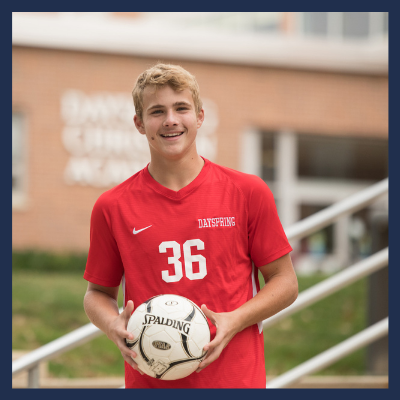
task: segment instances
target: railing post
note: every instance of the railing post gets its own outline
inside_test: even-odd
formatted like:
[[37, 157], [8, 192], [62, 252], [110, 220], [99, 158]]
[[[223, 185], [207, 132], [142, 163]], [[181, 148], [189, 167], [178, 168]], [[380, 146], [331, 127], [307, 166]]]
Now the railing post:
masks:
[[[371, 325], [388, 316], [389, 307], [388, 288], [389, 276], [388, 267], [386, 267], [372, 274], [368, 278], [368, 295], [367, 316], [368, 324]], [[367, 371], [372, 375], [388, 375], [388, 367], [389, 349], [388, 336], [386, 336], [371, 344], [367, 349]], [[376, 211], [372, 211], [370, 219], [372, 235], [372, 245], [371, 251], [376, 252], [387, 246], [389, 242], [388, 233], [388, 217], [386, 213]]]
[[39, 388], [39, 364], [36, 364], [28, 370], [28, 388]]

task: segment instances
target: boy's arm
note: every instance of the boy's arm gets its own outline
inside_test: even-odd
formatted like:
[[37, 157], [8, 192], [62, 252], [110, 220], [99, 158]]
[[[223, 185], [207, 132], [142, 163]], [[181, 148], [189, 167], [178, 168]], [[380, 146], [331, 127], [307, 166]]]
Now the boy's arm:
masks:
[[90, 321], [107, 335], [109, 339], [115, 343], [121, 352], [122, 356], [126, 362], [141, 373], [137, 365], [130, 356], [136, 357], [136, 353], [128, 348], [124, 339], [133, 339], [133, 335], [126, 330], [127, 325], [134, 308], [133, 302], [129, 300], [123, 312], [119, 315], [118, 303], [117, 303], [119, 287], [108, 287], [102, 286], [89, 282], [87, 290], [84, 299], [84, 309]]
[[218, 358], [222, 351], [233, 337], [239, 332], [248, 327], [264, 320], [272, 316], [290, 305], [296, 300], [298, 293], [298, 287], [297, 278], [291, 261], [290, 254], [286, 254], [278, 259], [259, 268], [265, 280], [265, 285], [257, 294], [257, 295], [232, 312], [222, 313], [216, 313], [210, 310], [203, 304], [201, 308], [206, 315], [217, 328], [217, 332], [215, 338], [203, 348], [209, 352], [206, 357], [200, 364], [197, 372], [199, 372]]

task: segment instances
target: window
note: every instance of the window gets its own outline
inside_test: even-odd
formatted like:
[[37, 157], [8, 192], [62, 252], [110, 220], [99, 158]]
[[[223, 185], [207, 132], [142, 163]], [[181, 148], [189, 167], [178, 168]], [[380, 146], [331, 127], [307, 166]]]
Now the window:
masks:
[[[328, 254], [332, 254], [334, 250], [333, 240], [334, 232], [334, 225], [329, 225], [321, 230], [314, 233], [302, 239], [301, 240], [301, 252], [310, 254], [315, 257], [322, 257]], [[302, 220], [320, 211], [326, 207], [324, 206], [313, 205], [307, 204], [300, 204], [300, 219]]]
[[343, 12], [343, 36], [346, 37], [360, 38], [369, 36], [369, 12]]
[[298, 176], [301, 178], [311, 178], [334, 179], [369, 181], [378, 181], [384, 179], [388, 176], [388, 140], [380, 139], [356, 138], [313, 135], [298, 135]]
[[327, 33], [328, 23], [328, 12], [304, 12], [303, 19], [303, 29], [305, 34], [310, 35], [322, 35], [326, 36], [328, 32]]
[[283, 12], [204, 12], [170, 13], [158, 13], [158, 15], [153, 15], [156, 13], [150, 13], [149, 18], [169, 18], [186, 26], [194, 26], [225, 31], [259, 32], [266, 33], [275, 33], [280, 31], [281, 27]]
[[[354, 192], [362, 189], [375, 182], [388, 178], [388, 139], [308, 134], [298, 134], [288, 131], [280, 132], [260, 132], [262, 143], [262, 176], [276, 196], [276, 203], [281, 220], [285, 227], [314, 214]], [[319, 270], [326, 272], [333, 272], [371, 254], [377, 246], [385, 247], [387, 232], [387, 213], [386, 206], [382, 203], [376, 204], [370, 210], [357, 213], [350, 220], [345, 217], [294, 244], [294, 257], [298, 257], [296, 261], [298, 270], [303, 272]]]
[[347, 39], [372, 39], [375, 37], [387, 37], [388, 33], [388, 12], [303, 12], [298, 15], [298, 21], [299, 31], [308, 36], [320, 36], [328, 38]]
[[[299, 179], [305, 178], [359, 181], [379, 181], [385, 179], [388, 175], [388, 143], [387, 139], [365, 138], [302, 134], [298, 134], [297, 139], [297, 163], [296, 174]], [[276, 134], [272, 132], [262, 132], [262, 180], [272, 182], [276, 180], [277, 157], [276, 148]]]
[[21, 113], [13, 113], [12, 116], [12, 201], [13, 207], [17, 207], [22, 206], [25, 200], [26, 190], [26, 141], [24, 129], [24, 119]]
[[271, 182], [275, 180], [275, 162], [276, 164], [275, 157], [275, 134], [267, 132], [262, 134], [262, 180]]

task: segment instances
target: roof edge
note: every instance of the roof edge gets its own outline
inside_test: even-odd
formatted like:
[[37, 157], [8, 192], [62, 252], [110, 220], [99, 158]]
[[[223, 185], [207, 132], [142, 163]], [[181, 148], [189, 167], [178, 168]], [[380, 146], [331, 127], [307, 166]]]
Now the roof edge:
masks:
[[52, 15], [36, 15], [20, 13], [13, 13], [12, 36], [12, 45], [67, 50], [72, 50], [142, 56], [161, 58], [175, 58], [194, 61], [223, 63], [258, 66], [270, 66], [299, 69], [388, 75], [388, 44], [381, 41], [375, 43], [367, 42], [334, 42], [321, 39], [307, 39], [299, 37], [280, 36], [251, 33], [231, 33], [178, 28], [169, 24], [153, 26], [143, 21], [132, 21], [109, 18], [99, 20], [62, 18]]

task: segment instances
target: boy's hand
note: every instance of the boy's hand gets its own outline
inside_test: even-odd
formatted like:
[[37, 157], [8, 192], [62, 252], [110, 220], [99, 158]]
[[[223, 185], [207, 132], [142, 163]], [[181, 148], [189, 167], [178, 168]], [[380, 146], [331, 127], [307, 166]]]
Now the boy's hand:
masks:
[[211, 321], [215, 325], [217, 329], [215, 338], [211, 342], [204, 346], [204, 350], [208, 351], [206, 358], [200, 363], [196, 372], [199, 372], [209, 365], [219, 357], [222, 351], [228, 344], [233, 337], [240, 331], [239, 327], [239, 323], [231, 312], [223, 313], [217, 313], [210, 310], [204, 304], [200, 307], [204, 313]]
[[137, 364], [131, 357], [136, 358], [137, 354], [126, 345], [125, 339], [133, 340], [134, 338], [133, 334], [127, 331], [127, 325], [134, 308], [134, 304], [132, 300], [129, 300], [125, 308], [122, 313], [113, 320], [110, 324], [107, 333], [108, 338], [116, 344], [120, 351], [125, 361], [133, 368], [139, 372], [143, 375], [143, 372], [139, 368]]

